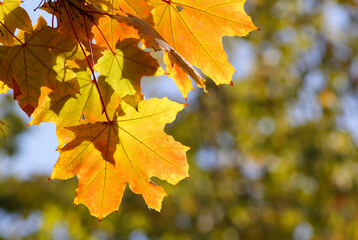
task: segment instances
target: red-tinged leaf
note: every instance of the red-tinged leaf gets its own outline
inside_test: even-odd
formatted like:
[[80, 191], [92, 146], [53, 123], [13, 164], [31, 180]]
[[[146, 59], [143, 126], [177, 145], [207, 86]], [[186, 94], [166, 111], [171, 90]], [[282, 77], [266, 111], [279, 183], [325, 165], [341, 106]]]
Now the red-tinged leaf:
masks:
[[17, 44], [9, 48], [3, 60], [3, 65], [0, 71], [0, 78], [6, 85], [14, 90], [14, 98], [18, 101], [21, 108], [30, 116], [34, 110], [38, 105], [38, 101], [41, 94], [41, 87], [47, 87], [62, 95], [72, 94], [78, 92], [78, 84], [76, 80], [76, 76], [66, 65], [66, 61], [71, 57], [78, 58], [78, 45], [74, 42], [69, 40], [65, 35], [59, 35], [56, 30], [46, 26], [47, 25], [44, 19], [40, 18], [35, 30], [31, 34], [20, 32]]
[[227, 57], [223, 49], [222, 40], [222, 36], [247, 36], [249, 32], [257, 29], [252, 22], [250, 17], [244, 12], [244, 4], [246, 0], [209, 0], [205, 1], [197, 0], [177, 0], [173, 1], [151, 0], [148, 3], [154, 6], [153, 15], [156, 30], [162, 35], [164, 39], [186, 59], [192, 64], [199, 68], [217, 84], [227, 84], [231, 83], [232, 76], [235, 71], [233, 67], [228, 63]]
[[6, 46], [12, 46], [14, 43], [14, 33], [17, 28], [28, 32], [32, 32], [32, 25], [31, 20], [29, 16], [25, 10], [19, 6], [22, 1], [20, 0], [4, 0], [2, 3], [0, 0], [0, 43]]
[[60, 149], [61, 155], [54, 168], [51, 178], [66, 179], [77, 175], [79, 182], [75, 204], [84, 203], [89, 209], [91, 214], [101, 219], [119, 207], [125, 186], [128, 183], [133, 192], [143, 195], [148, 207], [160, 211], [163, 198], [166, 194], [162, 188], [154, 184], [150, 179], [155, 176], [172, 184], [176, 184], [188, 175], [188, 167], [185, 154], [188, 148], [177, 142], [163, 131], [165, 124], [174, 120], [176, 115], [184, 106], [165, 99], [150, 99], [140, 103], [137, 111], [131, 107], [124, 106], [125, 116], [116, 118], [111, 122], [98, 122], [94, 124], [87, 124], [68, 128], [75, 133], [75, 138]]

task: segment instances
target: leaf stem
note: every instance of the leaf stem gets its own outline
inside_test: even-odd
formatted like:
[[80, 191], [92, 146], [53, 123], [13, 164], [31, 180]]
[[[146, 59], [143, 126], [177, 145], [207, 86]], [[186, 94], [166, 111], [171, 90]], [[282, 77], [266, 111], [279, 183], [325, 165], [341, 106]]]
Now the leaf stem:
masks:
[[103, 38], [106, 43], [106, 44], [109, 49], [113, 54], [115, 53], [108, 42], [106, 38], [101, 30], [98, 26], [99, 25], [95, 24], [92, 20], [90, 20], [94, 25], [97, 29]]
[[25, 45], [21, 40], [14, 35], [14, 33], [11, 33], [13, 32], [9, 29], [8, 28], [1, 20], [0, 23], [13, 37], [19, 42], [20, 42], [21, 45]]
[[[100, 101], [102, 106], [102, 110], [105, 114], [106, 118], [108, 122], [112, 122], [111, 121], [108, 115], [107, 110], [105, 105], [104, 100], [99, 88], [93, 67], [93, 65], [91, 64], [94, 63], [93, 56], [93, 52], [91, 47], [90, 48], [92, 60], [92, 63], [91, 62], [90, 61], [87, 56], [84, 48], [83, 47], [78, 35], [73, 24], [71, 17], [65, 4], [65, 2], [66, 1], [62, 0], [61, 1], [65, 10], [70, 23], [76, 38], [85, 57], [87, 63], [91, 71], [93, 79], [93, 83], [94, 83], [100, 97]], [[86, 27], [86, 32], [88, 37], [87, 29]], [[91, 42], [90, 45], [91, 46]]]

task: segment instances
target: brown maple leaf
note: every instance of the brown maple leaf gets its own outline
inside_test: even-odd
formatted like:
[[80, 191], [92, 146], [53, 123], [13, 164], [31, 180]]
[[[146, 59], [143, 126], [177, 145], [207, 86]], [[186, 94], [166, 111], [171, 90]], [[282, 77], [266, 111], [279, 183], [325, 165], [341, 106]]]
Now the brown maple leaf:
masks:
[[40, 18], [32, 33], [20, 32], [17, 38], [17, 43], [13, 46], [8, 48], [3, 60], [3, 65], [0, 71], [0, 79], [8, 86], [14, 90], [14, 98], [18, 101], [21, 108], [30, 116], [38, 105], [38, 101], [41, 94], [41, 87], [45, 86], [56, 91], [60, 94], [65, 95], [72, 94], [78, 92], [78, 85], [75, 74], [65, 65], [68, 58], [80, 59], [83, 55], [78, 53], [78, 46], [76, 42], [70, 40], [64, 35], [60, 35], [56, 30], [49, 27], [44, 19]]
[[31, 20], [29, 16], [25, 10], [19, 6], [22, 1], [20, 0], [4, 0], [2, 3], [0, 0], [0, 43], [6, 46], [12, 46], [14, 43], [14, 33], [17, 28], [28, 32], [32, 32], [32, 27]]

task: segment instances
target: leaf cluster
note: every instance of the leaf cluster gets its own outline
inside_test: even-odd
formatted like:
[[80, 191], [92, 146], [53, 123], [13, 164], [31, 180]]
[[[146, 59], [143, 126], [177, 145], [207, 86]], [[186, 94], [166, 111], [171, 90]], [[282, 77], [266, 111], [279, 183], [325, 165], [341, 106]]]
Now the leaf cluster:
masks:
[[[235, 70], [228, 62], [222, 44], [222, 36], [244, 36], [256, 29], [243, 7], [246, 0], [212, 0], [208, 1], [188, 0], [169, 1], [161, 0], [74, 0], [42, 1], [39, 6], [57, 19], [57, 26], [50, 26], [42, 17], [33, 25], [27, 12], [20, 6], [21, 0], [5, 0], [0, 2], [0, 94], [12, 89], [14, 98], [25, 113], [33, 118], [29, 125], [37, 125], [44, 121], [56, 123], [60, 156], [50, 178], [67, 179], [77, 175], [78, 185], [75, 204], [85, 204], [93, 215], [101, 219], [118, 208], [127, 183], [133, 192], [142, 195], [149, 208], [160, 211], [163, 198], [168, 194], [150, 179], [155, 176], [174, 185], [188, 175], [188, 165], [186, 161], [186, 152], [189, 148], [176, 141], [164, 132], [164, 125], [171, 122], [185, 106], [165, 99], [145, 99], [141, 91], [141, 80], [143, 76], [157, 76], [166, 74], [172, 77], [185, 98], [192, 87], [191, 79], [205, 91], [205, 80], [193, 66], [198, 67], [217, 84], [232, 84], [231, 77]], [[163, 51], [163, 61], [154, 57], [153, 51]]]

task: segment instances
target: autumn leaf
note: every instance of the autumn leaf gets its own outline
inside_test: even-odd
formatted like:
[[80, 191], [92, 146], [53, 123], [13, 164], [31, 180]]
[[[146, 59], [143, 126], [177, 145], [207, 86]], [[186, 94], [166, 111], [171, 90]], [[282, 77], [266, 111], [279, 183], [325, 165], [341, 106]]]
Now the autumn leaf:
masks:
[[0, 81], [0, 94], [5, 94], [11, 89], [9, 87], [4, 84], [4, 83]]
[[12, 46], [14, 43], [14, 33], [17, 28], [28, 32], [32, 32], [32, 26], [31, 21], [29, 16], [25, 10], [19, 6], [22, 1], [20, 0], [5, 0], [0, 2], [0, 42], [6, 46]]
[[131, 105], [136, 108], [142, 97], [140, 90], [140, 81], [142, 76], [147, 76], [154, 75], [158, 70], [159, 65], [156, 60], [152, 58], [150, 54], [138, 48], [138, 40], [128, 39], [118, 43], [116, 52], [104, 52], [102, 56], [94, 67], [99, 73], [98, 83], [99, 91], [96, 88], [95, 83], [91, 77], [91, 71], [85, 67], [82, 71], [79, 65], [77, 71], [73, 65], [72, 69], [76, 71], [80, 92], [77, 94], [57, 96], [49, 90], [43, 89], [43, 93], [38, 107], [33, 114], [33, 119], [29, 125], [36, 125], [42, 122], [54, 122], [57, 127], [57, 133], [61, 147], [63, 140], [64, 132], [69, 132], [65, 128], [71, 126], [75, 126], [86, 123], [94, 123], [100, 120], [104, 121], [103, 110], [99, 104], [101, 96], [104, 101], [106, 110], [109, 116], [113, 117], [115, 113], [122, 110], [117, 109], [118, 104], [122, 99]]
[[[0, 46], [0, 66], [3, 66], [3, 60], [9, 49], [9, 47]], [[0, 75], [0, 94], [4, 94], [7, 93], [10, 88], [2, 81], [2, 80]]]
[[[97, 24], [98, 18], [93, 17], [91, 14], [85, 14], [86, 11], [92, 12], [93, 11], [99, 11], [91, 5], [86, 5], [81, 8], [80, 1], [52, 1], [51, 4], [46, 3], [40, 8], [56, 17], [57, 21], [57, 28], [58, 32], [65, 35], [69, 38], [74, 38], [70, 41], [78, 40], [85, 46], [87, 50], [90, 50], [90, 43], [92, 43], [93, 38], [93, 34], [91, 31], [92, 27]], [[83, 15], [78, 11], [83, 11]]]
[[99, 10], [110, 11], [113, 9], [114, 9], [114, 7], [111, 0], [85, 0], [94, 6]]
[[[151, 12], [154, 8], [152, 6], [148, 5], [148, 0], [121, 0], [123, 1], [119, 1], [119, 9], [128, 15], [136, 16], [137, 17], [146, 21], [148, 24], [153, 25], [153, 18]], [[116, 6], [118, 5], [113, 5]]]
[[164, 0], [150, 0], [149, 4], [154, 6], [153, 15], [155, 25], [155, 29], [159, 32], [161, 36], [189, 62], [199, 68], [217, 84], [227, 84], [231, 83], [232, 76], [235, 71], [228, 61], [222, 43], [222, 36], [247, 36], [249, 32], [257, 29], [252, 22], [250, 17], [244, 12], [244, 4], [246, 0], [210, 0], [205, 1], [191, 0], [163, 1]]
[[47, 25], [44, 19], [40, 18], [35, 30], [31, 33], [20, 33], [18, 36], [18, 43], [10, 48], [3, 60], [3, 66], [0, 70], [0, 77], [8, 87], [14, 89], [14, 98], [18, 100], [20, 106], [29, 117], [38, 105], [38, 100], [41, 93], [41, 87], [46, 86], [57, 91], [57, 92], [65, 95], [78, 92], [78, 84], [76, 80], [76, 76], [71, 70], [66, 67], [66, 60], [70, 58], [80, 58], [82, 55], [77, 53], [78, 47], [75, 42], [70, 42], [65, 35], [58, 35], [56, 30], [46, 26]]
[[94, 68], [95, 70], [99, 72], [99, 78], [105, 78], [106, 82], [108, 82], [119, 96], [128, 103], [130, 103], [133, 107], [137, 107], [138, 103], [142, 98], [140, 83], [141, 78], [144, 76], [153, 76], [157, 74], [161, 75], [162, 70], [158, 72], [159, 64], [149, 53], [142, 50], [137, 47], [140, 40], [131, 39], [127, 39], [118, 43], [114, 52], [109, 51], [103, 52], [103, 56], [98, 61]]
[[[137, 31], [131, 27], [126, 24], [119, 22], [108, 16], [105, 15], [99, 19], [99, 23], [92, 28], [96, 42], [100, 46], [104, 47], [108, 47], [113, 50], [118, 41], [127, 38], [139, 38]], [[152, 18], [151, 11], [153, 7], [148, 5], [146, 0], [141, 0], [110, 0], [113, 8], [107, 12], [111, 15], [115, 15], [119, 13], [126, 14], [131, 14], [140, 18], [145, 19], [149, 22], [153, 24], [153, 20]]]
[[99, 24], [92, 27], [92, 33], [94, 34], [94, 38], [98, 46], [104, 47], [114, 51], [116, 47], [117, 42], [124, 39], [129, 38], [139, 38], [137, 31], [131, 27], [125, 24], [119, 22], [113, 19], [108, 16], [104, 16], [99, 19]]
[[186, 98], [189, 91], [192, 90], [192, 86], [191, 81], [188, 77], [188, 75], [196, 82], [199, 87], [205, 88], [205, 80], [201, 76], [186, 59], [185, 59], [171, 46], [163, 39], [161, 35], [146, 22], [145, 21], [134, 16], [130, 16], [117, 16], [119, 15], [111, 17], [120, 22], [122, 22], [132, 26], [138, 30], [139, 34], [146, 42], [146, 44], [153, 48], [156, 51], [162, 50], [165, 54], [164, 60], [167, 67], [166, 71], [169, 72], [169, 76], [173, 77], [175, 82], [185, 98]]
[[[15, 98], [24, 112], [33, 117], [30, 125], [51, 122], [56, 124], [56, 132], [59, 143], [60, 157], [54, 168], [51, 178], [66, 179], [77, 175], [79, 182], [75, 204], [85, 203], [92, 214], [101, 219], [118, 208], [127, 182], [133, 192], [141, 194], [149, 207], [159, 211], [166, 192], [162, 187], [156, 185], [150, 178], [157, 177], [174, 185], [188, 175], [188, 165], [186, 161], [186, 148], [164, 132], [165, 124], [172, 122], [177, 114], [185, 106], [165, 99], [155, 99], [145, 100], [141, 91], [141, 80], [143, 76], [156, 76], [164, 73], [148, 47], [164, 53], [165, 71], [172, 77], [185, 98], [192, 87], [191, 80], [205, 90], [205, 81], [194, 66], [201, 68], [218, 84], [230, 82], [233, 69], [227, 61], [221, 42], [223, 36], [246, 35], [256, 28], [244, 11], [243, 5], [245, 1], [212, 0], [208, 1], [188, 0], [169, 1], [159, 0], [91, 0], [81, 1], [67, 0], [45, 1], [41, 8], [57, 18], [57, 26], [49, 27], [42, 17], [33, 27], [26, 11], [19, 6], [21, 0], [4, 0], [0, 5], [0, 94], [12, 89]], [[18, 28], [18, 35], [13, 35]]]
[[140, 102], [137, 112], [134, 108], [124, 105], [125, 116], [120, 116], [109, 122], [98, 122], [94, 124], [87, 124], [68, 128], [77, 136], [59, 150], [61, 154], [59, 159], [54, 168], [51, 178], [66, 179], [77, 175], [79, 183], [75, 200], [75, 204], [84, 203], [89, 209], [91, 214], [101, 219], [113, 211], [117, 210], [127, 182], [134, 193], [141, 194], [149, 207], [158, 211], [161, 209], [161, 203], [166, 194], [162, 187], [155, 185], [150, 179], [155, 176], [172, 184], [175, 184], [189, 175], [185, 152], [189, 149], [177, 142], [163, 131], [165, 124], [174, 120], [178, 111], [182, 110], [184, 105], [172, 102], [167, 99], [152, 99]]
[[99, 92], [105, 100], [106, 108], [107, 113], [112, 117], [118, 110], [118, 103], [122, 100], [117, 96], [113, 96], [114, 91], [112, 87], [102, 80], [98, 81], [99, 91], [96, 88], [96, 84], [91, 77], [91, 71], [87, 68], [76, 71], [77, 78], [80, 92], [68, 95], [58, 95], [49, 88], [43, 88], [39, 102], [39, 106], [33, 113], [33, 119], [28, 125], [37, 125], [43, 122], [51, 122], [55, 123], [57, 127], [56, 131], [60, 147], [64, 145], [68, 140], [72, 138], [67, 127], [81, 125], [79, 124], [94, 123], [98, 121], [103, 121], [106, 119], [100, 104], [100, 97]]

